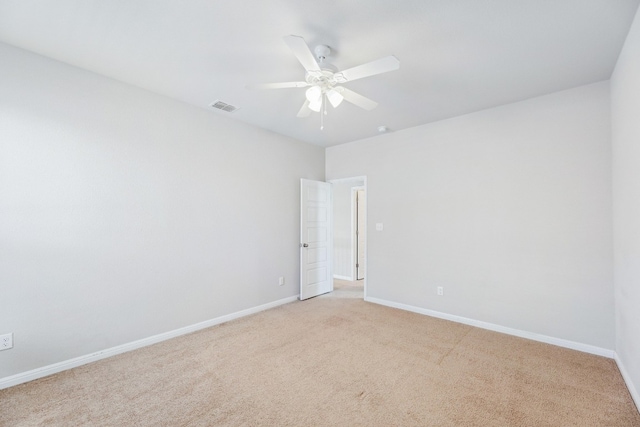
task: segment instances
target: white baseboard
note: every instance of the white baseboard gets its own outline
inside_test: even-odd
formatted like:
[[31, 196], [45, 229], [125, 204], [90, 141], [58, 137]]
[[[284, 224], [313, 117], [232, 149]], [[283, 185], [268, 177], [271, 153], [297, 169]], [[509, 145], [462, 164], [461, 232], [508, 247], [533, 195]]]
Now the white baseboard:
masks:
[[353, 281], [355, 280], [351, 277], [349, 276], [335, 275], [334, 273], [333, 278], [336, 279], [349, 281]]
[[413, 312], [429, 316], [452, 321], [506, 334], [554, 345], [609, 358], [614, 358], [615, 351], [599, 347], [567, 340], [544, 335], [520, 330], [490, 323], [467, 318], [404, 304], [371, 297], [365, 297], [365, 301]]
[[632, 398], [635, 403], [637, 409], [640, 411], [640, 395], [638, 391], [632, 381], [624, 365], [619, 357], [617, 353], [615, 353], [614, 358], [624, 380], [626, 384]]
[[0, 379], [0, 390], [57, 373], [66, 370], [123, 353], [161, 342], [173, 338], [223, 323], [298, 300], [298, 295], [286, 298], [219, 317], [181, 328], [132, 342], [71, 359], [14, 375]]

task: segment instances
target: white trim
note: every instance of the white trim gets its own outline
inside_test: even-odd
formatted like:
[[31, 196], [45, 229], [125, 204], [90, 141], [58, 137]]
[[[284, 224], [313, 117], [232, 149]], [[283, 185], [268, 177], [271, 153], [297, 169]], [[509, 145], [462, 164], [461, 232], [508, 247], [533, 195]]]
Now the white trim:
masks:
[[357, 190], [354, 189], [358, 187], [351, 187], [350, 194], [350, 249], [349, 247], [350, 259], [349, 269], [352, 279], [351, 277], [352, 282], [357, 280], [356, 257], [356, 238], [355, 233], [357, 225], [356, 212], [356, 204]]
[[0, 390], [57, 373], [96, 361], [161, 342], [173, 338], [200, 330], [282, 305], [298, 300], [299, 295], [296, 295], [226, 315], [167, 332], [107, 349], [28, 371], [0, 379]]
[[634, 385], [624, 365], [616, 352], [614, 352], [614, 359], [623, 378], [625, 382], [631, 396], [637, 408], [640, 412], [640, 395]]
[[368, 293], [368, 275], [369, 259], [368, 261], [370, 235], [368, 227], [369, 204], [370, 194], [368, 184], [367, 176], [364, 176], [363, 178], [365, 194], [365, 205], [364, 203], [365, 211], [364, 219], [365, 233], [365, 258], [363, 286], [364, 290], [364, 299], [366, 300]]
[[350, 177], [334, 179], [327, 180], [327, 182], [334, 183], [345, 183], [355, 181], [364, 181], [366, 187], [366, 177], [367, 176], [364, 175], [360, 176]]
[[334, 273], [333, 278], [336, 279], [348, 281], [353, 281], [353, 278], [348, 276], [336, 275]]
[[615, 352], [612, 350], [590, 345], [544, 335], [526, 331], [519, 330], [490, 323], [467, 318], [404, 304], [371, 297], [365, 297], [365, 301], [413, 312], [429, 316], [443, 319], [502, 333], [558, 346], [609, 358], [614, 358]]
[[[357, 205], [357, 195], [358, 191], [364, 191], [365, 197], [365, 205], [364, 214], [366, 217], [366, 189], [364, 185], [351, 188], [351, 220], [352, 218], [351, 227], [351, 250], [352, 258], [351, 265], [353, 276], [353, 281], [361, 280], [358, 277], [358, 268], [355, 266], [359, 263], [358, 256], [358, 252], [355, 246], [359, 245], [358, 238], [356, 235], [356, 229], [359, 229], [358, 219], [356, 213], [358, 212]], [[365, 237], [365, 257], [366, 255], [366, 246], [367, 238], [366, 221], [363, 222]], [[364, 271], [366, 269], [366, 265], [363, 268]]]

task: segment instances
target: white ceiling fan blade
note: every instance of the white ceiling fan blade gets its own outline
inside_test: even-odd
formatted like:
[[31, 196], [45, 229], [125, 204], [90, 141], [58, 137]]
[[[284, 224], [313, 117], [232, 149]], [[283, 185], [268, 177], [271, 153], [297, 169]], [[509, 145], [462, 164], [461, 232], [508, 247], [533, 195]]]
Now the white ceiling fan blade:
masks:
[[351, 81], [399, 69], [400, 64], [398, 59], [393, 56], [389, 56], [367, 63], [336, 73], [341, 76], [347, 81]]
[[251, 90], [268, 89], [292, 88], [300, 88], [305, 87], [310, 85], [306, 82], [299, 81], [301, 82], [289, 82], [271, 83], [257, 84], [247, 85], [246, 88]]
[[305, 100], [305, 102], [297, 114], [298, 119], [299, 118], [303, 118], [306, 117], [310, 115], [312, 111], [309, 107], [309, 101], [307, 100]]
[[374, 101], [359, 94], [351, 90], [344, 87], [340, 87], [340, 94], [345, 98], [343, 99], [357, 106], [366, 110], [373, 110], [378, 104]]
[[290, 35], [288, 36], [284, 36], [283, 38], [293, 53], [299, 61], [307, 71], [319, 71], [320, 69], [313, 54], [306, 43], [303, 38], [299, 36]]

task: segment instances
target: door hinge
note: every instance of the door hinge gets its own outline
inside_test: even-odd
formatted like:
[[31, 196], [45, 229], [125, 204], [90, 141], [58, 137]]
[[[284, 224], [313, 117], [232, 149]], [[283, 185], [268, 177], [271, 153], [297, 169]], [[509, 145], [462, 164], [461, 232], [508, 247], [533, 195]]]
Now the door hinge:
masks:
[[359, 264], [357, 262], [356, 267], [357, 268], [359, 268]]

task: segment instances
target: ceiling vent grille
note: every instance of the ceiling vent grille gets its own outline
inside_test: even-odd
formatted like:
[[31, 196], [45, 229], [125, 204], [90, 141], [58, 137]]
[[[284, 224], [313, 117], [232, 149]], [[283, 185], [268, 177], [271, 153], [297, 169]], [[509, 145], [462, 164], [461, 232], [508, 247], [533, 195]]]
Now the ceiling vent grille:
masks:
[[239, 109], [239, 107], [234, 106], [218, 100], [216, 100], [210, 104], [211, 107], [227, 112], [231, 113]]

